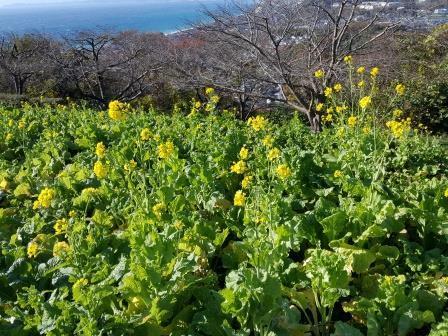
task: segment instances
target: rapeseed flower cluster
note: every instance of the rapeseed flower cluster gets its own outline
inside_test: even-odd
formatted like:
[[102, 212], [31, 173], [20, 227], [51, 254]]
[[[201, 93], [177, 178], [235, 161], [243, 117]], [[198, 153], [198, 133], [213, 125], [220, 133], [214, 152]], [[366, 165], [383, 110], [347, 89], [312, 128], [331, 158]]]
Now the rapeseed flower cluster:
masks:
[[375, 67], [371, 69], [370, 74], [372, 78], [373, 78], [377, 77], [380, 71], [381, 70], [377, 67]]
[[51, 206], [51, 202], [52, 202], [56, 195], [56, 191], [50, 188], [46, 188], [41, 191], [41, 192], [38, 197], [38, 199], [34, 202], [33, 209], [36, 209], [41, 207], [44, 208], [48, 208]]
[[126, 113], [128, 112], [129, 108], [128, 104], [123, 103], [116, 100], [109, 102], [109, 109], [108, 113], [110, 118], [117, 121], [126, 119]]
[[67, 219], [58, 219], [54, 225], [53, 227], [55, 231], [55, 234], [58, 235], [62, 234], [66, 232], [68, 228], [68, 223]]
[[396, 109], [391, 113], [393, 114], [393, 118], [396, 119], [400, 118], [403, 114], [403, 111], [400, 109]]
[[4, 178], [4, 180], [3, 178], [0, 182], [0, 190], [5, 190], [5, 191], [9, 189], [9, 184], [8, 180]]
[[91, 197], [95, 196], [98, 192], [98, 189], [91, 187], [82, 189], [81, 196], [87, 197]]
[[358, 121], [356, 116], [350, 116], [347, 121], [348, 126], [352, 128], [356, 126], [357, 122]]
[[364, 110], [368, 108], [372, 103], [372, 98], [369, 96], [365, 96], [359, 100], [359, 106]]
[[79, 279], [75, 282], [73, 286], [73, 290], [76, 291], [83, 287], [87, 286], [89, 282], [88, 280], [84, 278], [81, 278]]
[[397, 94], [401, 96], [405, 94], [406, 88], [403, 84], [398, 84], [397, 86], [396, 84], [395, 90]]
[[329, 87], [326, 87], [324, 91], [324, 95], [328, 98], [332, 96], [333, 92], [333, 88]]
[[326, 122], [332, 122], [333, 120], [333, 118], [332, 111], [334, 111], [329, 109], [327, 110], [328, 114], [323, 117], [323, 121]]
[[248, 175], [244, 177], [241, 183], [243, 189], [248, 189], [253, 180], [253, 176]]
[[33, 241], [29, 243], [27, 249], [27, 254], [29, 258], [33, 258], [36, 257], [39, 251], [39, 244], [37, 242]]
[[246, 197], [243, 191], [241, 190], [240, 190], [236, 192], [234, 198], [234, 205], [240, 207], [244, 207], [246, 199]]
[[395, 138], [402, 138], [405, 134], [411, 130], [411, 120], [412, 119], [408, 118], [406, 120], [398, 121], [394, 120], [390, 121], [387, 122], [386, 125], [390, 130]]
[[259, 131], [263, 130], [267, 127], [268, 123], [267, 119], [262, 116], [258, 116], [254, 118], [252, 118], [252, 117], [248, 119], [248, 125], [250, 125], [255, 131]]
[[103, 162], [99, 161], [97, 161], [96, 163], [95, 161], [94, 167], [93, 169], [94, 173], [98, 179], [103, 179], [107, 177], [108, 172], [108, 168]]
[[272, 136], [270, 135], [268, 135], [263, 138], [262, 143], [263, 145], [269, 148], [272, 147], [274, 140]]
[[127, 163], [124, 165], [124, 169], [126, 172], [130, 172], [134, 170], [137, 166], [137, 162], [136, 161], [132, 159], [133, 160], [131, 160]]
[[315, 70], [314, 77], [315, 77], [319, 79], [322, 79], [325, 75], [325, 74], [324, 70], [320, 69], [316, 71]]
[[53, 247], [53, 255], [58, 257], [63, 255], [69, 251], [70, 247], [68, 243], [64, 241], [60, 242], [56, 242]]
[[334, 175], [335, 178], [339, 178], [343, 177], [343, 172], [339, 170], [336, 170], [333, 175]]
[[163, 159], [167, 159], [171, 157], [175, 151], [175, 147], [173, 142], [172, 141], [168, 141], [164, 143], [163, 143], [158, 146], [158, 154], [159, 158]]
[[277, 175], [283, 180], [287, 179], [290, 175], [291, 177], [291, 171], [289, 167], [285, 164], [280, 164], [282, 165], [277, 166], [276, 171]]
[[147, 128], [143, 128], [145, 129], [142, 129], [140, 133], [140, 137], [142, 141], [146, 141], [150, 140], [151, 134], [150, 130]]
[[152, 207], [152, 210], [155, 216], [160, 220], [162, 218], [164, 211], [165, 213], [166, 207], [164, 203], [163, 203], [158, 203]]
[[96, 150], [95, 151], [96, 155], [100, 158], [102, 158], [104, 157], [106, 152], [106, 148], [103, 142], [99, 142], [96, 146]]
[[231, 166], [231, 172], [238, 174], [243, 174], [245, 173], [247, 169], [247, 165], [245, 161], [241, 160], [235, 163]]
[[243, 146], [240, 151], [239, 154], [240, 159], [243, 160], [247, 160], [249, 156], [249, 150], [244, 146]]
[[269, 161], [273, 161], [279, 158], [281, 154], [281, 151], [277, 148], [272, 148], [268, 153], [267, 157]]
[[341, 92], [343, 88], [342, 84], [338, 83], [336, 84], [335, 84], [333, 88], [336, 93]]

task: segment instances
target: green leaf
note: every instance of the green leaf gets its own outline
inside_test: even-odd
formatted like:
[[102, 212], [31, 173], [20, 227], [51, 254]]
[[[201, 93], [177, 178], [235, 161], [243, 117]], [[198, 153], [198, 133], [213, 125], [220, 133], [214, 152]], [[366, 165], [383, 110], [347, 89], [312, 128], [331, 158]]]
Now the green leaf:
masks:
[[339, 321], [335, 323], [335, 332], [331, 335], [334, 336], [364, 336], [362, 332], [346, 323]]
[[346, 222], [347, 224], [348, 219], [345, 213], [341, 211], [338, 212], [319, 221], [323, 227], [324, 232], [330, 242], [331, 241], [340, 238], [340, 234], [343, 232], [346, 227]]

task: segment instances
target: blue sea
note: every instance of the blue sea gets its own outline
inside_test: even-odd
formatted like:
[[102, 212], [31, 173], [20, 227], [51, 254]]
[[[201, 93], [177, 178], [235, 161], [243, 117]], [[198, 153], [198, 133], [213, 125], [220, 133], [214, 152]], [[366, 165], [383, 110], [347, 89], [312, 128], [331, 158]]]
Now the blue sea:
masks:
[[147, 1], [121, 0], [83, 2], [78, 0], [78, 2], [64, 2], [42, 5], [18, 5], [0, 6], [0, 32], [12, 32], [20, 34], [32, 32], [41, 32], [53, 35], [61, 35], [81, 30], [90, 29], [136, 30], [148, 32], [154, 31], [169, 33], [189, 27], [191, 22], [204, 19], [201, 12], [204, 6], [211, 9], [223, 4], [225, 0], [187, 0], [183, 1], [175, 0], [152, 0]]

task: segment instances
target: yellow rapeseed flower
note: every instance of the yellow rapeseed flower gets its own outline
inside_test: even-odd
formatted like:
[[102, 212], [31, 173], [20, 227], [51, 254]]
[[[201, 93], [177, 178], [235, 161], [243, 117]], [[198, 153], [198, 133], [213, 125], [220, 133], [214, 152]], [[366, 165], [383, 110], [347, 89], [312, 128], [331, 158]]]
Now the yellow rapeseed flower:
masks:
[[361, 74], [365, 73], [366, 69], [364, 66], [360, 66], [357, 70], [357, 73], [361, 75]]
[[367, 126], [364, 126], [362, 130], [364, 134], [369, 134], [371, 132], [371, 128]]
[[27, 254], [29, 258], [33, 258], [36, 257], [39, 251], [39, 244], [37, 242], [33, 241], [29, 243], [27, 249]]
[[324, 117], [324, 121], [327, 122], [332, 122], [333, 120], [333, 115], [330, 113], [329, 113], [325, 116]]
[[168, 141], [164, 143], [159, 145], [158, 148], [158, 154], [159, 158], [163, 159], [167, 159], [171, 157], [175, 151], [175, 147], [173, 143], [174, 142]]
[[158, 203], [152, 207], [152, 210], [155, 216], [160, 220], [162, 217], [162, 216], [166, 209], [166, 207], [164, 203]]
[[215, 91], [214, 88], [209, 87], [207, 88], [206, 88], [205, 92], [207, 96], [211, 96], [214, 95]]
[[362, 80], [360, 81], [359, 81], [357, 85], [359, 89], [360, 88], [363, 88], [365, 86], [365, 82], [366, 81]]
[[324, 104], [322, 103], [318, 103], [316, 106], [316, 111], [319, 112], [323, 110], [324, 106]]
[[66, 232], [68, 227], [68, 223], [67, 219], [58, 219], [54, 225], [53, 227], [56, 235], [59, 235]]
[[70, 248], [69, 244], [67, 242], [63, 241], [61, 242], [56, 242], [53, 247], [53, 256], [60, 256], [68, 252]]
[[333, 88], [329, 87], [326, 87], [324, 91], [324, 95], [327, 97], [331, 97], [331, 96], [333, 93]]
[[283, 180], [291, 176], [291, 171], [289, 167], [285, 164], [280, 164], [282, 165], [277, 166], [276, 171], [277, 175]]
[[400, 109], [395, 109], [393, 112], [393, 117], [396, 119], [400, 118], [403, 114], [403, 111]]
[[240, 151], [239, 154], [240, 159], [243, 160], [247, 160], [247, 159], [249, 156], [249, 150], [244, 146], [243, 146]]
[[262, 116], [256, 116], [258, 117], [248, 119], [248, 125], [249, 125], [256, 131], [258, 131], [262, 130], [266, 128], [268, 123], [267, 119]]
[[13, 119], [9, 119], [8, 124], [9, 128], [10, 127], [14, 126], [14, 120]]
[[350, 116], [348, 119], [347, 123], [349, 127], [355, 127], [357, 123], [357, 117], [353, 116]]
[[343, 106], [336, 106], [336, 112], [340, 114], [347, 110], [349, 108], [345, 105], [341, 105]]
[[319, 79], [323, 78], [325, 75], [325, 74], [324, 70], [320, 69], [316, 71], [315, 70], [314, 76]]
[[274, 148], [269, 151], [267, 156], [268, 160], [273, 161], [279, 158], [281, 153], [279, 149], [278, 148]]
[[23, 119], [21, 119], [18, 124], [18, 128], [21, 129], [25, 128], [26, 124], [26, 121]]
[[448, 197], [448, 188], [446, 188], [444, 192], [444, 195], [447, 199]]
[[401, 96], [405, 94], [406, 88], [403, 84], [398, 84], [395, 88], [396, 93]]
[[337, 93], [341, 91], [342, 91], [343, 87], [342, 84], [338, 83], [336, 84], [335, 84], [333, 88], [336, 93], [337, 91]]
[[11, 133], [7, 133], [5, 137], [5, 141], [8, 142], [12, 140], [13, 138], [13, 134]]
[[128, 109], [128, 108], [127, 104], [114, 100], [116, 101], [111, 101], [109, 104], [109, 117], [114, 120], [122, 120], [126, 118], [126, 113]]
[[4, 191], [8, 190], [10, 185], [9, 184], [8, 180], [4, 178], [0, 181], [0, 190], [6, 190]]
[[140, 137], [142, 141], [146, 141], [150, 140], [151, 134], [150, 130], [148, 128], [144, 128], [140, 133]]
[[372, 98], [370, 96], [366, 96], [362, 98], [361, 98], [359, 102], [359, 105], [363, 110], [367, 108], [371, 105], [372, 101]]
[[247, 168], [246, 162], [241, 160], [236, 163], [232, 165], [231, 170], [231, 172], [233, 172], [237, 174], [243, 174], [246, 172]]
[[339, 178], [343, 177], [343, 172], [339, 170], [336, 170], [333, 175], [334, 175], [335, 178]]
[[370, 74], [373, 78], [377, 77], [379, 73], [379, 71], [380, 71], [378, 67], [375, 67], [371, 69]]
[[133, 160], [131, 160], [127, 163], [124, 165], [124, 170], [128, 172], [134, 171], [137, 166], [137, 162], [136, 161], [132, 159]]
[[348, 55], [344, 57], [344, 62], [347, 64], [351, 64], [353, 60], [353, 57], [350, 55]]
[[337, 129], [336, 134], [337, 137], [342, 137], [344, 135], [345, 131], [346, 130], [342, 127], [341, 127]]
[[76, 211], [75, 210], [71, 210], [68, 215], [71, 219], [72, 218], [76, 217]]
[[93, 168], [94, 173], [98, 179], [103, 179], [107, 176], [108, 172], [108, 167], [100, 161], [96, 161], [94, 165], [94, 170]]
[[244, 207], [246, 198], [245, 193], [244, 195], [243, 191], [240, 190], [236, 192], [234, 198], [234, 205], [240, 207]]
[[274, 140], [272, 136], [271, 135], [267, 135], [262, 141], [263, 145], [269, 148], [272, 147]]
[[95, 152], [96, 154], [99, 158], [103, 158], [105, 156], [106, 148], [103, 142], [98, 142], [100, 143], [97, 143]]
[[243, 189], [248, 189], [251, 183], [252, 183], [253, 177], [253, 176], [248, 175], [244, 177], [241, 183]]
[[386, 123], [386, 126], [391, 130], [392, 134], [395, 138], [399, 138], [403, 137], [405, 133], [409, 132], [411, 129], [411, 120], [409, 117], [408, 119], [401, 121], [397, 121], [393, 120]]
[[76, 290], [83, 287], [87, 286], [89, 282], [88, 280], [84, 278], [81, 278], [79, 279], [75, 282], [73, 286], [73, 290]]
[[47, 208], [51, 207], [51, 203], [54, 198], [56, 194], [55, 190], [50, 188], [46, 188], [42, 190], [34, 204], [33, 208], [36, 209], [40, 207]]

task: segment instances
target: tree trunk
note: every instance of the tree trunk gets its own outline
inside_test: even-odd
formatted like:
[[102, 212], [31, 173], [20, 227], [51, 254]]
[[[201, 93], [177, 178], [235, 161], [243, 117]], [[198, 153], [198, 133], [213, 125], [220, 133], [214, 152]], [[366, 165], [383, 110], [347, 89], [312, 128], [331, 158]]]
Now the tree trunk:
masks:
[[311, 109], [310, 109], [306, 115], [310, 124], [310, 127], [313, 132], [318, 133], [322, 131], [322, 127], [321, 116], [317, 113]]

